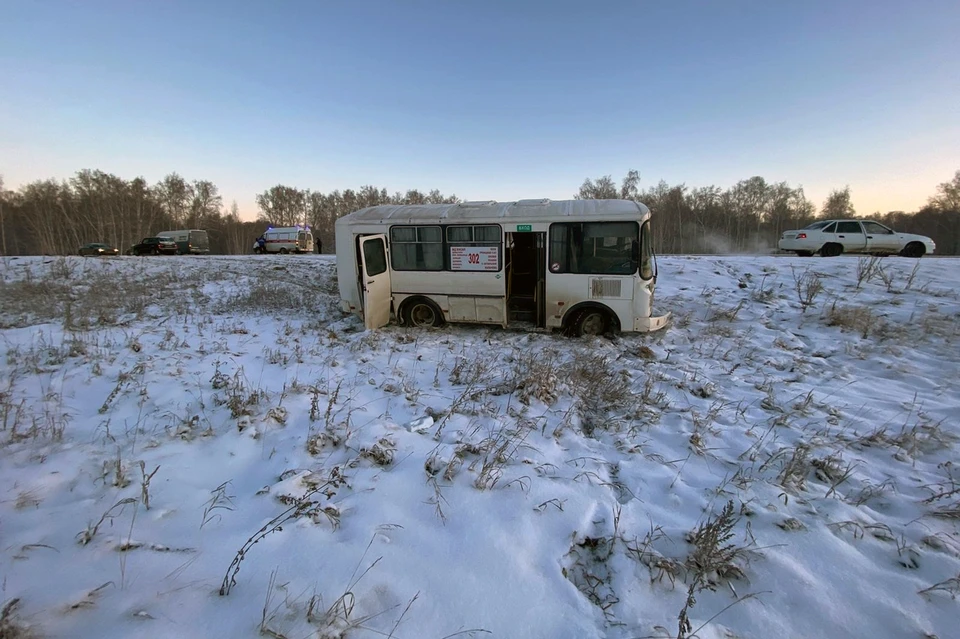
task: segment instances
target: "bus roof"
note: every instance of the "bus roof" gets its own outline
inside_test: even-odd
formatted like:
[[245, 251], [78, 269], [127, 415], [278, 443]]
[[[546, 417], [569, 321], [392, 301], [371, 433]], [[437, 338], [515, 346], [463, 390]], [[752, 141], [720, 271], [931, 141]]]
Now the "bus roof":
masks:
[[448, 223], [490, 221], [505, 219], [544, 221], [562, 221], [566, 218], [638, 219], [646, 217], [650, 210], [641, 203], [628, 200], [568, 200], [554, 201], [547, 199], [497, 203], [492, 201], [418, 205], [383, 205], [364, 208], [349, 214], [336, 221], [338, 226], [359, 223]]

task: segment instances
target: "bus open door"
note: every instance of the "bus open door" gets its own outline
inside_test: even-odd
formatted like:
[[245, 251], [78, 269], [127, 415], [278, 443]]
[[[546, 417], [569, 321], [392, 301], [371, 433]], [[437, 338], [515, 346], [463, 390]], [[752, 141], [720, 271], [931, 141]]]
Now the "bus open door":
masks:
[[389, 321], [392, 300], [390, 275], [387, 264], [386, 235], [376, 235], [366, 236], [359, 238], [359, 245], [361, 260], [361, 277], [360, 282], [362, 293], [364, 324], [367, 329], [376, 329], [387, 325]]

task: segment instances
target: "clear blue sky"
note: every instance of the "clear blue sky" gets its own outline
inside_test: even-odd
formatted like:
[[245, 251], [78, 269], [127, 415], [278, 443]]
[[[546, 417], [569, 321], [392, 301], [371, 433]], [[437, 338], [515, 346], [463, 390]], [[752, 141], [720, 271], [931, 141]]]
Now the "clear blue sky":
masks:
[[130, 179], [140, 174], [153, 183], [169, 171], [218, 184], [226, 204], [237, 199], [245, 218], [255, 215], [254, 195], [277, 183], [327, 191], [372, 184], [393, 190], [435, 188], [470, 199], [570, 198], [584, 178], [640, 170], [643, 187], [658, 182], [727, 186], [754, 175], [802, 186], [819, 207], [830, 189], [850, 184], [858, 213], [916, 208], [960, 167], [960, 2], [858, 0], [777, 2], [396, 1], [53, 1], [0, 0], [0, 170], [9, 189], [38, 178], [64, 178], [83, 168], [98, 168]]

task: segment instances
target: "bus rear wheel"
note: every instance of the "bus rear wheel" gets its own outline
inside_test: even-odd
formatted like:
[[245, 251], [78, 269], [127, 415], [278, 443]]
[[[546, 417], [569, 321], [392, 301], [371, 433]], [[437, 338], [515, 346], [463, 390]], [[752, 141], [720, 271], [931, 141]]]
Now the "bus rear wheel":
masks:
[[404, 307], [403, 312], [405, 323], [410, 326], [421, 327], [437, 327], [443, 325], [443, 316], [441, 311], [433, 302], [423, 299], [418, 299], [407, 303]]

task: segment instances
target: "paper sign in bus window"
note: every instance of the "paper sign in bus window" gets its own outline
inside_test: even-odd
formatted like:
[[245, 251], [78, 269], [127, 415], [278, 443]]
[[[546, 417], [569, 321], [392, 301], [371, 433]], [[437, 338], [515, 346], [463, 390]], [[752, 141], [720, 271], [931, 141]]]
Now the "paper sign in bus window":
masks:
[[499, 246], [486, 247], [468, 246], [450, 246], [450, 254], [451, 270], [456, 271], [499, 271]]

